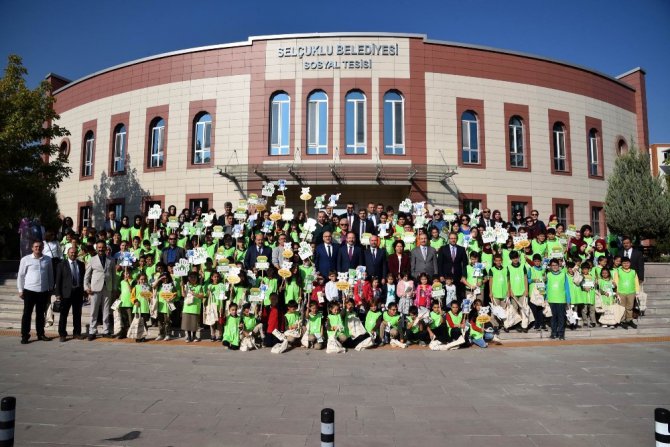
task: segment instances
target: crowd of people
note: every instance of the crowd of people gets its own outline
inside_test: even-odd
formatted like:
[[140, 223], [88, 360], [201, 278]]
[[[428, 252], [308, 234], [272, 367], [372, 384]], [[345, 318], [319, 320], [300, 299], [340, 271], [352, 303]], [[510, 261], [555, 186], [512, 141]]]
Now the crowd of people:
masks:
[[[57, 231], [45, 230], [43, 240], [33, 240], [32, 253], [22, 258], [18, 274], [18, 291], [25, 304], [20, 342], [29, 343], [32, 314], [36, 307], [37, 339], [47, 341], [44, 316], [50, 306], [59, 308], [59, 340], [67, 341], [67, 321], [71, 314], [74, 338], [95, 340], [100, 326], [102, 337], [133, 338], [138, 342], [147, 341], [150, 327], [154, 327], [154, 341], [181, 338], [190, 343], [208, 339], [234, 350], [270, 348], [276, 353], [299, 347], [337, 352], [368, 349], [387, 344], [400, 349], [415, 344], [441, 351], [501, 342], [502, 331], [550, 331], [550, 339], [565, 339], [566, 328], [635, 328], [634, 309], [644, 311], [643, 292], [644, 264], [641, 252], [633, 247], [630, 237], [596, 237], [591, 226], [565, 226], [552, 215], [545, 224], [535, 209], [526, 217], [518, 210], [508, 223], [498, 210], [483, 209], [459, 214], [447, 209], [430, 209], [423, 203], [402, 202], [398, 208], [372, 203], [357, 210], [351, 201], [342, 215], [334, 212], [336, 196], [327, 205], [317, 198], [316, 219], [283, 206], [283, 195], [277, 206], [266, 206], [271, 199], [251, 197], [236, 206], [228, 202], [220, 216], [214, 209], [151, 209], [146, 216], [122, 217], [119, 222], [113, 210], [100, 228], [84, 227], [76, 232], [69, 217]], [[88, 333], [82, 333], [82, 306], [91, 306]], [[306, 209], [311, 196], [303, 191]]]

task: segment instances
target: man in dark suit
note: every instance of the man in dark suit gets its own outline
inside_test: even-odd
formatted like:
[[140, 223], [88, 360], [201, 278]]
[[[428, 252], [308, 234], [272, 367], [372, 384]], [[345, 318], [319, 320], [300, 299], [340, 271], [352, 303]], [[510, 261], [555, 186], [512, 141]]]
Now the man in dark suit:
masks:
[[327, 282], [328, 276], [330, 271], [337, 270], [337, 261], [340, 245], [333, 242], [332, 239], [332, 233], [329, 231], [325, 231], [322, 235], [323, 243], [318, 245], [315, 250], [314, 259], [315, 268]]
[[427, 234], [423, 233], [418, 236], [418, 246], [412, 250], [410, 259], [411, 263], [411, 273], [416, 281], [421, 273], [426, 273], [430, 281], [438, 272], [437, 253], [435, 249], [428, 245], [428, 239]]
[[357, 216], [354, 211], [354, 203], [352, 202], [348, 202], [346, 206], [346, 212], [339, 217], [342, 218], [346, 218], [349, 225], [350, 232], [351, 231], [353, 231], [353, 226], [355, 219], [356, 221]]
[[266, 256], [268, 261], [271, 262], [272, 254], [272, 250], [268, 247], [264, 245], [264, 240], [262, 234], [256, 234], [255, 237], [254, 245], [249, 247], [247, 250], [244, 261], [244, 266], [246, 270], [250, 270], [255, 267], [256, 261], [258, 256]]
[[160, 261], [167, 266], [172, 263], [177, 263], [181, 259], [186, 257], [186, 253], [184, 248], [177, 246], [177, 236], [175, 233], [171, 233], [168, 237], [168, 247], [161, 252]]
[[640, 313], [644, 315], [646, 308], [646, 295], [643, 291], [644, 273], [644, 257], [642, 251], [634, 248], [630, 237], [624, 236], [622, 239], [622, 244], [623, 248], [619, 251], [618, 255], [622, 257], [626, 257], [630, 259], [631, 267], [637, 274], [640, 285], [639, 303], [640, 309]]
[[341, 246], [338, 253], [337, 264], [337, 271], [341, 273], [346, 272], [361, 265], [361, 247], [355, 245], [356, 237], [353, 232], [348, 232], [346, 236], [346, 243]]
[[465, 249], [457, 244], [458, 236], [453, 232], [449, 234], [448, 244], [441, 247], [439, 252], [438, 261], [438, 267], [440, 276], [444, 277], [451, 276], [457, 289], [457, 299], [462, 300], [466, 294], [463, 286], [461, 280], [467, 264], [467, 257]]
[[76, 247], [70, 247], [67, 252], [67, 260], [58, 264], [56, 270], [55, 289], [54, 291], [57, 299], [61, 301], [59, 325], [58, 329], [61, 343], [65, 341], [67, 334], [66, 327], [70, 308], [72, 308], [73, 328], [73, 337], [83, 339], [81, 332], [81, 319], [83, 299], [85, 264], [76, 258]]
[[483, 228], [487, 228], [495, 226], [491, 217], [491, 211], [489, 208], [485, 208], [482, 212], [482, 214], [478, 222], [478, 226]]
[[379, 248], [379, 240], [378, 236], [370, 236], [370, 245], [369, 249], [363, 251], [363, 263], [366, 267], [366, 272], [369, 279], [376, 277], [380, 280], [380, 284], [385, 281], [388, 268], [387, 260], [385, 251]]
[[350, 226], [350, 231], [353, 231], [356, 235], [357, 239], [356, 244], [360, 246], [362, 234], [366, 233], [375, 234], [375, 228], [372, 222], [367, 219], [367, 213], [365, 209], [359, 210], [357, 218], [354, 221], [354, 226], [352, 229]]
[[108, 215], [108, 219], [104, 222], [104, 227], [103, 227], [105, 231], [117, 231], [121, 228], [121, 224], [117, 219], [116, 221], [116, 216], [115, 211], [109, 211]]

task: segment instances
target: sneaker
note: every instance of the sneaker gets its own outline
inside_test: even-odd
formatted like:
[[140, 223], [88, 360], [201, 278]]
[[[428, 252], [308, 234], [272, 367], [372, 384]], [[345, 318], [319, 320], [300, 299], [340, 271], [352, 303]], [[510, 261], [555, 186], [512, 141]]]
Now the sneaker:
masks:
[[494, 335], [493, 339], [491, 341], [499, 345], [501, 345], [503, 344], [501, 339], [498, 338], [497, 335]]
[[632, 321], [630, 321], [629, 323], [628, 321], [628, 326], [634, 329], [637, 329], [637, 324]]
[[552, 339], [552, 340], [557, 338], [557, 336], [555, 334], [551, 334], [549, 338]]
[[565, 340], [565, 336], [559, 336], [558, 339], [564, 341]]
[[604, 324], [602, 325], [601, 326], [601, 327], [606, 328], [610, 327], [609, 326], [605, 324]]
[[166, 341], [170, 341], [171, 339], [172, 338], [168, 335], [166, 335], [163, 340]]
[[193, 341], [197, 342], [201, 342], [201, 338], [198, 337]]
[[186, 343], [192, 343], [193, 341], [192, 339], [188, 338], [184, 341], [186, 341]]
[[548, 331], [548, 328], [546, 326], [542, 326], [542, 327], [541, 329], [546, 332]]
[[161, 341], [165, 339], [165, 337], [161, 335], [157, 336], [159, 337], [156, 337], [155, 341]]
[[596, 323], [592, 322], [591, 321], [590, 326], [591, 328], [595, 328], [596, 327]]

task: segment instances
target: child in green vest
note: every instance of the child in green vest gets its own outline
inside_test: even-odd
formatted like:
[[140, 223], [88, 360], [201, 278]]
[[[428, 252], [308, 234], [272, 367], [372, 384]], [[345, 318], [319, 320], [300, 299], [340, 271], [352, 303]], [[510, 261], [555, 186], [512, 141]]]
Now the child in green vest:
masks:
[[346, 342], [348, 338], [348, 330], [344, 323], [344, 319], [340, 310], [340, 304], [336, 301], [332, 301], [329, 305], [329, 314], [326, 323], [326, 332], [329, 339], [335, 339], [342, 344]]
[[[606, 267], [600, 271], [600, 277], [597, 281], [597, 293], [599, 294], [603, 307], [607, 306], [611, 306], [614, 302], [615, 292], [615, 286], [609, 269]], [[601, 324], [602, 327], [609, 327], [609, 325], [605, 324]], [[617, 325], [612, 325], [610, 328], [615, 329]]]
[[413, 305], [409, 307], [408, 315], [405, 322], [405, 336], [407, 344], [415, 344], [417, 343], [422, 346], [427, 345], [430, 341], [430, 337], [426, 328], [426, 325], [423, 319], [418, 318], [418, 307]]
[[475, 345], [481, 348], [485, 348], [488, 346], [487, 342], [494, 342], [498, 344], [501, 344], [500, 340], [495, 336], [493, 332], [487, 332], [485, 329], [485, 323], [478, 322], [479, 313], [482, 307], [482, 302], [480, 299], [476, 299], [473, 303], [472, 308], [468, 317], [469, 329], [469, 336], [471, 344]]
[[200, 334], [202, 307], [203, 299], [206, 297], [205, 292], [205, 287], [199, 283], [199, 277], [197, 272], [190, 272], [188, 275], [188, 281], [183, 286], [182, 294], [184, 298], [182, 313], [181, 329], [185, 331], [186, 335], [186, 342], [190, 343], [194, 341], [201, 342]]
[[284, 334], [290, 346], [292, 346], [299, 342], [302, 326], [302, 317], [298, 310], [298, 303], [294, 300], [292, 300], [287, 303], [287, 311], [285, 315], [285, 330]]
[[397, 306], [395, 303], [391, 303], [382, 315], [382, 322], [380, 325], [380, 331], [383, 335], [383, 342], [388, 343], [395, 347], [406, 348], [407, 346], [404, 342], [404, 337], [403, 337], [400, 325], [400, 319], [401, 315], [399, 314]]
[[452, 301], [450, 304], [450, 310], [445, 315], [445, 320], [449, 333], [449, 337], [451, 341], [456, 341], [460, 340], [462, 344], [465, 342], [464, 335], [466, 319], [460, 309], [458, 301]]
[[222, 345], [226, 347], [230, 350], [239, 350], [240, 342], [241, 319], [238, 313], [238, 307], [236, 303], [231, 303], [228, 310], [228, 314], [225, 320]]
[[592, 274], [591, 264], [588, 260], [581, 264], [581, 275], [582, 279], [579, 286], [580, 301], [581, 303], [577, 307], [581, 315], [583, 328], [586, 328], [590, 326], [592, 328], [596, 326], [595, 305], [595, 275]]
[[556, 339], [565, 340], [566, 306], [571, 303], [570, 287], [569, 283], [572, 282], [567, 273], [566, 269], [561, 269], [557, 259], [550, 260], [550, 269], [547, 275], [546, 291], [547, 297], [547, 301], [550, 305], [552, 314], [551, 321], [551, 332], [550, 339]]
[[631, 260], [627, 257], [621, 257], [621, 268], [614, 272], [614, 282], [616, 285], [617, 294], [619, 301], [626, 309], [624, 317], [621, 325], [625, 330], [629, 327], [636, 329], [637, 325], [633, 321], [633, 309], [635, 300], [638, 296], [640, 291], [639, 279], [637, 273], [631, 267]]
[[426, 328], [430, 341], [436, 340], [442, 343], [447, 343], [449, 336], [448, 330], [445, 324], [444, 315], [441, 308], [439, 300], [433, 300], [430, 313], [429, 312], [430, 322]]
[[[521, 317], [520, 329], [527, 334], [529, 321], [525, 315], [523, 310], [528, 308], [528, 289], [527, 270], [526, 266], [521, 264], [519, 257], [512, 254], [510, 255], [511, 263], [507, 268], [508, 274], [508, 282], [510, 303], [515, 310]], [[532, 264], [532, 255], [530, 261]]]
[[133, 284], [131, 270], [127, 268], [122, 272], [123, 278], [119, 284], [120, 300], [119, 311], [121, 318], [120, 325], [121, 323], [121, 330], [118, 336], [119, 339], [125, 339], [132, 319], [132, 308], [133, 310], [132, 296]]
[[171, 338], [170, 334], [172, 330], [170, 315], [174, 306], [172, 302], [178, 299], [177, 294], [177, 287], [171, 274], [167, 272], [164, 264], [158, 263], [156, 267], [155, 277], [152, 284], [154, 292], [154, 300], [157, 300], [157, 319], [159, 334], [155, 341], [167, 340], [168, 342]]
[[478, 252], [472, 252], [469, 257], [470, 261], [466, 268], [465, 274], [461, 280], [466, 289], [466, 294], [471, 301], [475, 300], [481, 292], [480, 288], [482, 284], [483, 276], [481, 269], [479, 271], [474, 267], [479, 262], [480, 257]]
[[260, 307], [256, 306], [256, 313], [251, 312], [251, 303], [245, 303], [242, 307], [240, 337], [242, 338], [251, 337], [252, 341], [257, 347], [262, 345], [264, 338], [263, 327], [259, 317]]
[[382, 313], [380, 309], [381, 306], [381, 302], [374, 300], [370, 303], [370, 307], [365, 317], [365, 321], [364, 325], [366, 330], [370, 335], [375, 343], [379, 343], [379, 336], [383, 334], [381, 334], [380, 329]]
[[308, 334], [308, 344], [307, 348], [311, 348], [317, 350], [323, 349], [324, 345], [323, 321], [323, 317], [322, 313], [318, 311], [318, 303], [312, 300], [309, 304], [309, 311], [305, 319], [304, 331]]
[[[509, 289], [507, 268], [503, 266], [503, 256], [500, 254], [495, 254], [493, 258], [493, 265], [489, 272], [489, 298], [491, 303], [501, 307], [504, 309], [507, 307], [507, 300], [509, 297]], [[503, 325], [503, 321], [498, 319], [496, 316], [491, 319], [493, 326], [497, 328]], [[515, 251], [510, 251], [510, 259], [513, 255], [518, 262], [519, 253]]]
[[543, 303], [545, 301], [546, 283], [546, 272], [544, 267], [542, 264], [543, 259], [541, 255], [535, 254], [533, 257], [533, 263], [528, 272], [528, 290], [530, 300], [529, 305], [533, 313], [534, 321], [534, 329], [537, 331], [547, 330], [545, 322], [544, 311], [544, 304], [540, 304], [540, 299]]
[[[136, 280], [136, 284], [132, 291], [131, 299], [135, 307], [140, 313], [146, 325], [150, 322], [150, 311], [149, 302], [152, 296], [152, 292], [147, 280], [147, 275], [144, 273], [140, 273]], [[146, 337], [138, 341], [146, 341]]]
[[[215, 306], [217, 311], [217, 315], [222, 315], [225, 307], [226, 295], [226, 285], [221, 282], [221, 277], [220, 273], [215, 271], [212, 274], [210, 278], [210, 283], [207, 287], [207, 298], [206, 307]], [[221, 341], [222, 332], [222, 328], [218, 320], [215, 324], [210, 324], [210, 336], [212, 342]]]

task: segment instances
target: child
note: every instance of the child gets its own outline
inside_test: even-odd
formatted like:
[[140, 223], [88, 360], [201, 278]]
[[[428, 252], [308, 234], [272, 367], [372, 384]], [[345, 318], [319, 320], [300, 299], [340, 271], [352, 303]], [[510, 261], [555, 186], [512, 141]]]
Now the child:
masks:
[[290, 346], [292, 346], [299, 342], [301, 333], [300, 332], [302, 328], [301, 315], [297, 310], [298, 306], [296, 300], [292, 300], [287, 303], [287, 311], [285, 315], [285, 332], [284, 334]]
[[366, 330], [370, 335], [375, 343], [379, 343], [378, 336], [381, 335], [380, 330], [381, 319], [382, 313], [380, 309], [381, 302], [377, 301], [373, 301], [367, 314], [364, 325]]
[[430, 322], [427, 328], [427, 332], [431, 341], [436, 340], [442, 343], [448, 343], [448, 330], [446, 327], [443, 313], [440, 304], [438, 300], [434, 300], [429, 314], [430, 318]]
[[159, 334], [155, 341], [163, 340], [168, 341], [172, 338], [170, 336], [171, 330], [171, 322], [170, 315], [174, 306], [172, 302], [177, 298], [176, 293], [177, 289], [173, 279], [170, 273], [164, 270], [165, 266], [162, 262], [156, 266], [157, 272], [157, 276], [152, 285], [154, 293], [154, 300], [158, 298], [157, 321], [159, 330]]
[[388, 307], [391, 302], [396, 302], [397, 298], [396, 296], [396, 292], [395, 275], [392, 273], [388, 273], [387, 275], [385, 287], [385, 294], [384, 307]]
[[[495, 254], [493, 260], [494, 265], [489, 272], [489, 296], [490, 302], [505, 309], [507, 305], [507, 300], [510, 291], [509, 289], [507, 269], [503, 265], [503, 256], [500, 254]], [[500, 327], [504, 322], [496, 317], [493, 317], [492, 320], [494, 327]], [[513, 255], [518, 260], [519, 254], [515, 251], [510, 252], [510, 259]], [[507, 333], [509, 329], [505, 329]]]
[[406, 348], [407, 346], [404, 342], [402, 332], [400, 326], [400, 315], [396, 304], [392, 302], [382, 316], [382, 322], [380, 325], [380, 331], [383, 335], [383, 343], [389, 343], [393, 346], [402, 348]]
[[566, 305], [569, 305], [571, 301], [570, 288], [570, 278], [565, 268], [561, 269], [557, 259], [550, 260], [550, 270], [547, 274], [547, 281], [546, 285], [547, 301], [550, 305], [552, 314], [551, 321], [551, 333], [550, 338], [553, 339], [565, 340]]
[[342, 344], [346, 348], [354, 348], [358, 351], [372, 346], [373, 342], [370, 334], [366, 331], [362, 321], [365, 321], [365, 317], [361, 318], [356, 310], [354, 300], [350, 298], [345, 303], [345, 310], [342, 318], [347, 329], [346, 333], [348, 337], [346, 341]]
[[[150, 314], [149, 301], [151, 298], [151, 289], [147, 283], [147, 277], [145, 273], [141, 273], [137, 279], [137, 283], [132, 291], [131, 299], [135, 307], [137, 307], [146, 325], [150, 320]], [[146, 341], [146, 338], [142, 338], [141, 341]]]
[[543, 303], [545, 299], [546, 272], [542, 264], [542, 258], [539, 254], [533, 255], [533, 266], [528, 270], [529, 294], [531, 299], [529, 304], [534, 317], [534, 328], [536, 331], [547, 330], [544, 317], [544, 304], [540, 305], [540, 299]]
[[223, 338], [222, 345], [226, 347], [230, 350], [239, 350], [240, 340], [240, 332], [241, 320], [238, 314], [238, 307], [235, 303], [231, 303], [228, 310], [228, 315], [226, 318], [223, 331]]
[[269, 297], [270, 306], [263, 309], [263, 321], [266, 335], [264, 339], [264, 346], [268, 347], [272, 347], [281, 342], [273, 333], [276, 330], [280, 330], [280, 312], [278, 306], [278, 297], [277, 293], [271, 293]]
[[619, 301], [626, 309], [624, 317], [620, 327], [626, 329], [629, 327], [636, 329], [637, 325], [633, 322], [633, 308], [635, 300], [638, 296], [640, 291], [639, 279], [637, 273], [631, 267], [631, 260], [627, 257], [621, 257], [621, 268], [615, 271], [614, 276], [614, 283], [616, 284], [617, 294]]
[[327, 303], [340, 301], [339, 292], [337, 288], [337, 271], [329, 271], [328, 277], [329, 281], [325, 284], [325, 295]]
[[342, 344], [346, 342], [348, 338], [348, 331], [346, 327], [341, 313], [340, 312], [340, 304], [336, 300], [329, 303], [329, 314], [326, 323], [326, 331], [329, 339], [335, 339]]
[[[246, 303], [242, 306], [241, 325], [241, 330], [240, 334], [241, 338], [251, 337], [253, 343], [257, 347], [262, 344], [264, 337], [262, 328], [262, 324], [259, 320], [258, 315], [251, 312], [251, 303]], [[256, 307], [257, 311], [260, 307]]]
[[466, 293], [469, 297], [472, 300], [476, 299], [480, 293], [480, 287], [482, 283], [482, 275], [481, 270], [477, 271], [475, 267], [479, 260], [479, 252], [472, 252], [469, 257], [470, 261], [466, 268], [465, 274], [461, 280], [466, 289]]
[[[600, 272], [600, 277], [597, 281], [597, 289], [601, 299], [603, 306], [610, 306], [614, 303], [614, 299], [615, 293], [614, 294], [615, 286], [612, 277], [608, 268], [604, 267]], [[601, 326], [606, 328], [609, 326], [606, 324], [601, 324]], [[610, 327], [615, 330], [616, 324]]]
[[482, 302], [480, 299], [476, 299], [473, 303], [473, 307], [469, 315], [469, 323], [470, 329], [469, 334], [470, 342], [475, 345], [481, 348], [487, 348], [487, 341], [492, 341], [500, 344], [500, 340], [495, 336], [493, 332], [489, 332], [485, 331], [484, 326], [477, 323], [477, 318], [482, 307]]
[[419, 309], [422, 308], [428, 309], [430, 304], [432, 300], [432, 286], [428, 282], [428, 275], [425, 273], [421, 273], [419, 276], [420, 283], [417, 287], [415, 299], [413, 304], [417, 306]]
[[445, 297], [444, 302], [446, 303], [451, 302], [457, 299], [457, 291], [455, 283], [454, 285], [454, 280], [452, 276], [446, 276], [444, 290], [445, 288]]
[[[402, 279], [398, 282], [397, 292], [399, 299], [399, 310], [402, 316], [406, 316], [408, 312], [410, 306], [413, 305], [414, 293], [414, 284], [413, 280], [409, 279], [409, 271], [402, 272]], [[386, 307], [388, 308], [389, 302]]]
[[[207, 306], [216, 306], [217, 311], [217, 315], [221, 315], [225, 307], [226, 295], [226, 285], [220, 282], [221, 280], [221, 274], [215, 271], [210, 277], [211, 283], [207, 288]], [[217, 319], [216, 323], [210, 326], [211, 341], [214, 342], [222, 340], [221, 326]]]
[[405, 333], [407, 344], [413, 344], [417, 343], [422, 346], [427, 345], [430, 341], [430, 337], [426, 328], [426, 326], [423, 320], [418, 318], [418, 308], [412, 304], [409, 309], [409, 310], [405, 325]]
[[121, 317], [120, 325], [122, 326], [118, 336], [119, 339], [125, 339], [132, 319], [132, 311], [133, 307], [132, 296], [133, 284], [130, 270], [126, 268], [123, 273], [123, 280], [119, 283], [120, 298], [119, 312]]
[[323, 325], [323, 317], [322, 313], [318, 311], [318, 304], [313, 301], [309, 303], [309, 312], [305, 320], [304, 330], [308, 338], [308, 346], [304, 346], [307, 348], [311, 348], [316, 350], [320, 350], [324, 348]]
[[510, 302], [517, 313], [521, 315], [521, 330], [526, 333], [528, 332], [529, 319], [524, 311], [528, 312], [528, 289], [527, 270], [525, 266], [521, 265], [518, 254], [515, 252], [510, 254], [511, 264], [507, 267], [508, 273], [508, 278]]
[[202, 303], [205, 296], [204, 286], [199, 283], [199, 275], [195, 272], [188, 273], [188, 282], [183, 287], [184, 303], [182, 313], [181, 329], [186, 332], [186, 342], [190, 343], [194, 341], [199, 342], [201, 341], [199, 334], [201, 325]]
[[[578, 265], [573, 261], [567, 261], [566, 263], [568, 279], [569, 279], [569, 288], [571, 299], [571, 304], [577, 306], [582, 304], [581, 288], [580, 288], [579, 284], [581, 281], [581, 274]], [[570, 329], [574, 330], [578, 327], [578, 323], [569, 325]], [[579, 258], [575, 256], [575, 261], [580, 262]]]
[[595, 277], [592, 273], [590, 261], [584, 261], [581, 266], [582, 279], [579, 292], [581, 296], [581, 303], [578, 307], [578, 311], [580, 311], [583, 326], [586, 328], [590, 326], [592, 328], [596, 326], [595, 309]]
[[452, 301], [450, 304], [450, 309], [445, 316], [445, 322], [448, 328], [449, 334], [451, 341], [460, 341], [461, 344], [465, 342], [464, 336], [466, 319], [460, 309], [460, 307], [457, 301]]

